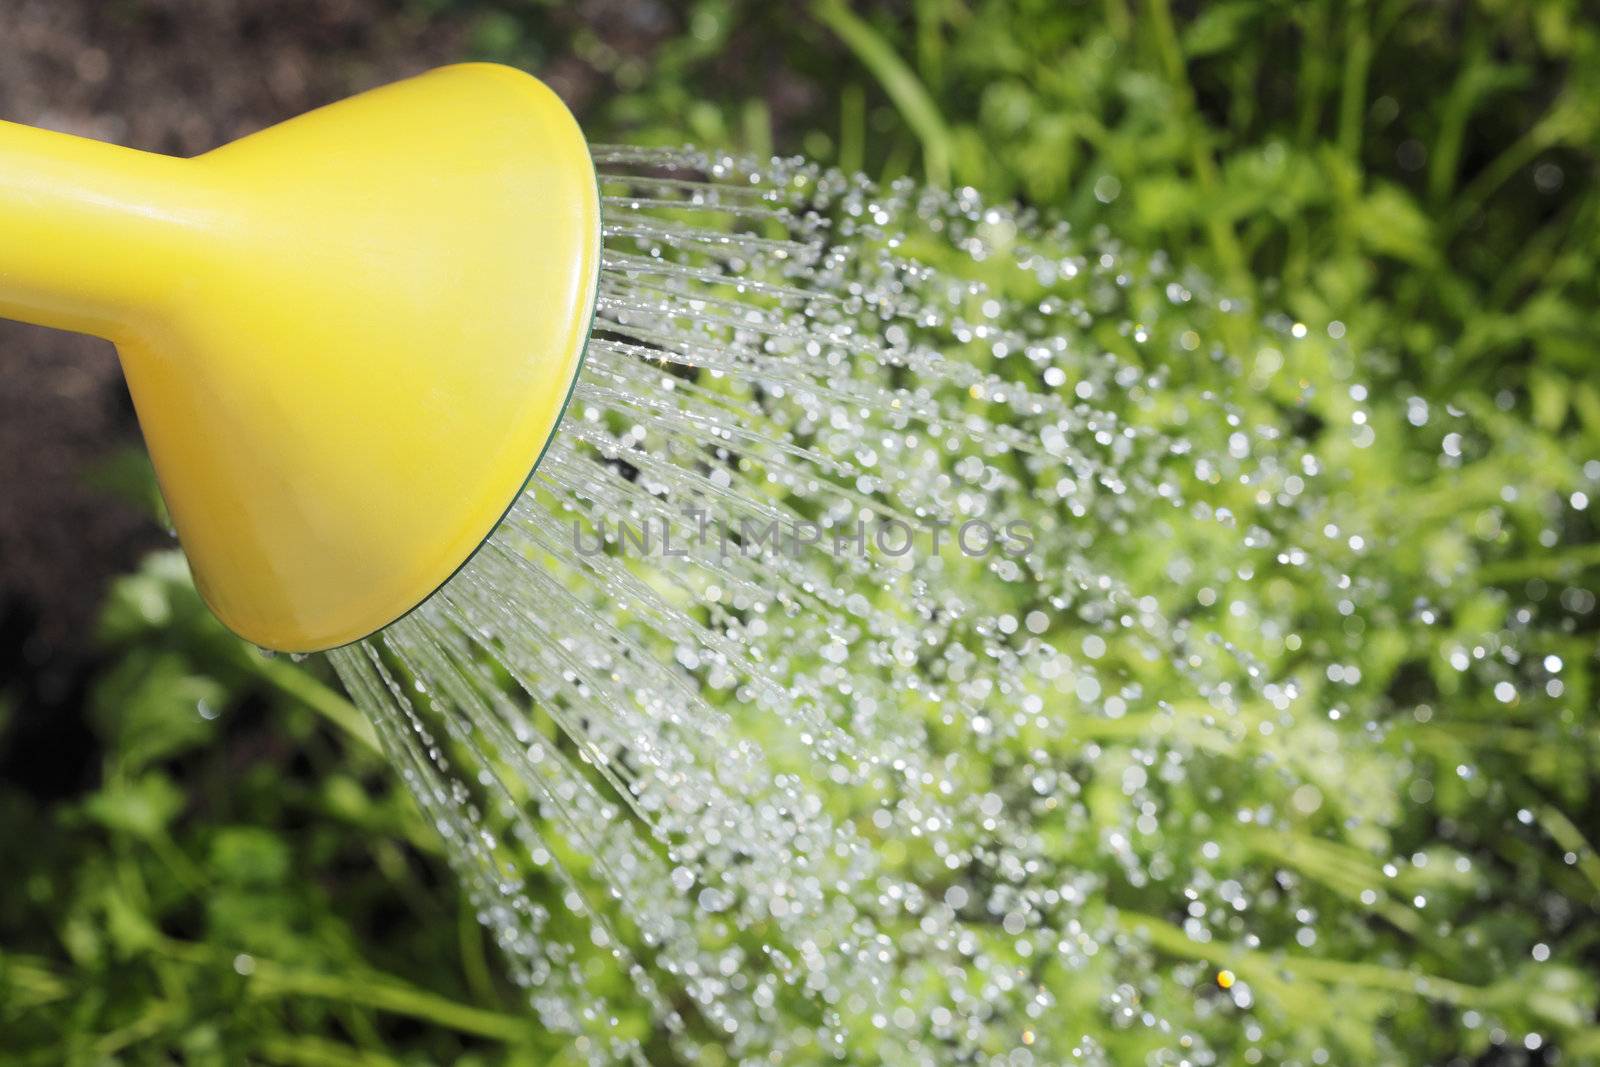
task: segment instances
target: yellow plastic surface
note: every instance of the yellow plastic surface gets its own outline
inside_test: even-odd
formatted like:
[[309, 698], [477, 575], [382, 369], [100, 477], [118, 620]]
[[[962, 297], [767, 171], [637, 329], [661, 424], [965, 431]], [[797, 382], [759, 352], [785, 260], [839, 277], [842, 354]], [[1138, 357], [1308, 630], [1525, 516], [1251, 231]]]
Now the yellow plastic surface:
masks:
[[580, 362], [595, 302], [600, 240], [599, 192], [587, 145], [573, 119], [553, 92], [525, 73], [486, 63], [441, 68], [315, 111], [193, 159], [176, 159], [0, 122], [0, 316], [104, 336], [115, 341], [167, 504], [205, 600], [228, 627], [261, 647], [312, 652], [360, 639], [404, 615], [444, 583], [485, 539], [521, 490], [562, 413]]

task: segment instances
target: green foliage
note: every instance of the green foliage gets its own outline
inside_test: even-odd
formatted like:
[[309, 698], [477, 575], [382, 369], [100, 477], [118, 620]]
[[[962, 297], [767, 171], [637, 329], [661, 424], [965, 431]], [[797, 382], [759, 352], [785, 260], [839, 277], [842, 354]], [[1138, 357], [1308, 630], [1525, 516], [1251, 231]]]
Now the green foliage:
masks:
[[[799, 151], [886, 178], [912, 172], [1027, 202], [1207, 273], [1251, 310], [1220, 323], [1230, 358], [1182, 360], [1185, 314], [1153, 294], [1135, 294], [1181, 389], [1194, 396], [1221, 379], [1247, 381], [1262, 419], [1304, 406], [1323, 430], [1318, 451], [1347, 477], [1349, 523], [1388, 535], [1362, 576], [1386, 588], [1393, 615], [1356, 632], [1318, 591], [1219, 578], [1218, 599], [1272, 597], [1299, 617], [1297, 646], [1280, 643], [1269, 668], [1291, 674], [1344, 655], [1360, 666], [1364, 725], [1318, 721], [1217, 739], [1167, 803], [1215, 809], [1214, 835], [1346, 918], [1317, 927], [1325, 943], [1291, 958], [1189, 938], [1156, 897], [1120, 883], [1100, 841], [1055, 840], [1053, 855], [1106, 876], [1128, 933], [1150, 947], [1147, 999], [1196, 1005], [1194, 1025], [1231, 1054], [1248, 1046], [1213, 978], [1224, 967], [1247, 979], [1286, 1060], [1335, 1047], [1335, 1062], [1448, 1062], [1536, 1032], [1575, 1063], [1600, 1059], [1595, 1021], [1600, 861], [1595, 852], [1595, 613], [1566, 591], [1600, 588], [1592, 512], [1570, 502], [1595, 487], [1580, 465], [1600, 455], [1600, 192], [1600, 23], [1582, 3], [1230, 0], [1172, 10], [1166, 0], [1088, 5], [1048, 0], [923, 0], [862, 4], [694, 0], [643, 30], [590, 22], [553, 1], [413, 0], [406, 15], [464, 27], [472, 54], [557, 71], [576, 63], [593, 84], [581, 108], [594, 139]], [[107, 665], [94, 680], [89, 715], [100, 766], [92, 790], [61, 803], [0, 782], [0, 1042], [7, 1063], [549, 1063], [577, 1056], [532, 1024], [460, 899], [429, 832], [375, 750], [371, 733], [317, 665], [266, 659], [226, 635], [198, 602], [179, 557], [167, 552], [110, 589], [101, 625]], [[1123, 798], [1108, 790], [1153, 722], [1118, 721], [1039, 741], [1066, 762], [1094, 746], [1097, 774], [1085, 802], [1112, 827]], [[1562, 657], [1564, 692], [1504, 702], [1451, 661], [1506, 646]], [[1242, 825], [1226, 816], [1279, 798], [1256, 770], [1264, 753], [1317, 784], [1287, 833]], [[1048, 976], [1065, 1007], [1057, 1026], [1092, 1025], [1114, 975], [1091, 966]], [[1405, 432], [1410, 398], [1469, 410], [1476, 428], [1447, 463], [1438, 426]], [[1127, 565], [1155, 575], [1176, 546], [1139, 530], [1127, 536]], [[1358, 353], [1372, 395], [1361, 406], [1334, 388], [1343, 351]], [[1151, 1035], [1107, 1027], [1099, 1037], [1121, 1063], [1142, 1063]], [[1277, 310], [1312, 329], [1293, 349], [1246, 323]], [[1356, 448], [1348, 432], [1359, 405], [1400, 450]], [[1180, 708], [1160, 728], [1201, 735], [1198, 708]], [[975, 766], [972, 788], [1000, 788], [1010, 768]], [[1506, 962], [1533, 939], [1551, 946], [1549, 961]], [[0, 731], [29, 712], [0, 696]], [[1200, 839], [1164, 842], [1177, 855], [1196, 855]], [[1137, 359], [1126, 337], [1096, 340]], [[1519, 631], [1504, 630], [1507, 614], [1527, 605]], [[108, 483], [140, 480], [120, 463]]]
[[356, 712], [309, 669], [266, 658], [225, 632], [199, 601], [181, 556], [168, 551], [112, 586], [101, 622], [110, 665], [92, 686], [91, 717], [103, 762], [98, 787], [70, 802], [49, 804], [0, 788], [0, 852], [14, 862], [0, 897], [0, 1030], [7, 1064], [196, 1063], [464, 1063], [490, 1049], [499, 1063], [543, 1063], [558, 1050], [514, 1008], [520, 999], [495, 979], [479, 929], [462, 910], [434, 842], [419, 824], [410, 797], [393, 781]]

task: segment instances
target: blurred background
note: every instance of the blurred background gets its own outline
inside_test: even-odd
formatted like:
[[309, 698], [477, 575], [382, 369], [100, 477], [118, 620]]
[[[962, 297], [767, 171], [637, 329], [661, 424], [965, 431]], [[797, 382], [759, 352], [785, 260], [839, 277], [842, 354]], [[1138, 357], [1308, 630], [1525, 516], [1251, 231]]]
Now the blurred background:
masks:
[[[594, 141], [710, 145], [752, 154], [797, 153], [885, 180], [904, 175], [1019, 201], [1200, 268], [1258, 308], [1341, 329], [1382, 398], [1475, 399], [1506, 428], [1499, 445], [1574, 466], [1600, 455], [1600, 196], [1600, 17], [1581, 0], [1223, 0], [1203, 4], [1164, 0], [883, 0], [876, 2], [585, 0], [0, 0], [0, 117], [169, 153], [194, 154], [329, 101], [448, 61], [485, 58], [529, 68], [562, 94]], [[199, 605], [172, 548], [112, 348], [98, 341], [0, 322], [0, 858], [0, 1063], [558, 1062], [571, 1051], [528, 1027], [428, 834], [319, 665], [263, 659], [222, 632]], [[1567, 695], [1580, 716], [1473, 758], [1512, 784], [1491, 799], [1510, 812], [1532, 799], [1559, 807], [1564, 845], [1512, 849], [1487, 864], [1495, 885], [1481, 904], [1544, 924], [1576, 970], [1598, 969], [1591, 722], [1584, 687]], [[1439, 1030], [1394, 1061], [1557, 1062], [1563, 1048], [1506, 1044], [1505, 1034], [1398, 1009], [1390, 1022]], [[1593, 544], [1567, 558], [1529, 550], [1512, 577], [1594, 588]], [[1583, 663], [1593, 660], [1594, 596], [1565, 605], [1560, 630]], [[1589, 989], [1561, 991], [1575, 1035], [1595, 1020]], [[1593, 1037], [1572, 1039], [1564, 1063], [1600, 1056]], [[1379, 459], [1401, 469], [1420, 458], [1396, 453]]]

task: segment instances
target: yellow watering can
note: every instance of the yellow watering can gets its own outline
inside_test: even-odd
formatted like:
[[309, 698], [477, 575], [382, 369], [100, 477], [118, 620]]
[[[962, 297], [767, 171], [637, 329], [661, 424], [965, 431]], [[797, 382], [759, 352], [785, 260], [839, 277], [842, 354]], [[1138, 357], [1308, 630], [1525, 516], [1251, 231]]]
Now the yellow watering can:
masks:
[[443, 68], [322, 108], [195, 158], [177, 159], [0, 121], [0, 316], [104, 337], [115, 343], [164, 496], [206, 603], [233, 631], [264, 648], [300, 652], [336, 647], [380, 630], [426, 599], [470, 557], [514, 501], [547, 444], [572, 390], [596, 301], [600, 247], [599, 189], [585, 139], [557, 96], [528, 74], [488, 63]]

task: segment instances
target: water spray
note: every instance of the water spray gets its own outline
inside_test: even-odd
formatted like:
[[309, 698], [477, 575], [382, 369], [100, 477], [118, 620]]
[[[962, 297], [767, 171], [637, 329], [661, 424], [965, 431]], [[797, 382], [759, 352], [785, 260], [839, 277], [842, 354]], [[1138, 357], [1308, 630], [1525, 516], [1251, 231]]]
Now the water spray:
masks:
[[[1246, 325], [1240, 306], [1161, 254], [903, 179], [884, 186], [800, 160], [741, 161], [696, 151], [588, 145], [556, 97], [524, 73], [468, 64], [372, 91], [186, 161], [0, 124], [0, 315], [106, 336], [117, 344], [166, 500], [206, 601], [235, 632], [268, 649], [323, 650], [426, 817], [533, 1012], [586, 1062], [1227, 1063], [1237, 1047], [1268, 1048], [1268, 1061], [1322, 1062], [1293, 1023], [1279, 1046], [1177, 1028], [1194, 1010], [1295, 1020], [1322, 1003], [1345, 1031], [1351, 991], [1401, 995], [1499, 1009], [1549, 993], [1517, 974], [1490, 988], [1335, 958], [1320, 930], [1357, 931], [1366, 953], [1460, 915], [1373, 859], [1398, 848], [1386, 796], [1349, 777], [1344, 752], [1383, 756], [1390, 728], [1436, 714], [1360, 688], [1363, 634], [1398, 625], [1373, 556], [1393, 547], [1336, 465], [1396, 431], [1374, 418], [1337, 345], [1288, 320], [1251, 323], [1249, 348], [1222, 340]], [[616, 529], [697, 529], [697, 514], [728, 534], [683, 557], [630, 553]], [[1481, 671], [1505, 704], [1559, 657], [1474, 664], [1462, 650], [1455, 672]], [[1308, 380], [1341, 384], [1320, 441], [1272, 406], [1305, 404]], [[966, 552], [965, 524], [1004, 530], [1027, 517], [1025, 554]], [[902, 555], [855, 530], [892, 523], [944, 541]], [[1303, 608], [1291, 588], [1340, 621], [1333, 644], [1302, 646]], [[1460, 453], [1462, 416], [1423, 407], [1410, 418]], [[816, 528], [805, 550], [754, 552], [777, 530]], [[1318, 826], [1361, 827], [1360, 849], [1325, 839]], [[1126, 1044], [1109, 1051], [1093, 1037], [1105, 1016]], [[615, 1025], [642, 1004], [648, 1028]], [[1333, 722], [1365, 722], [1334, 746]]]

